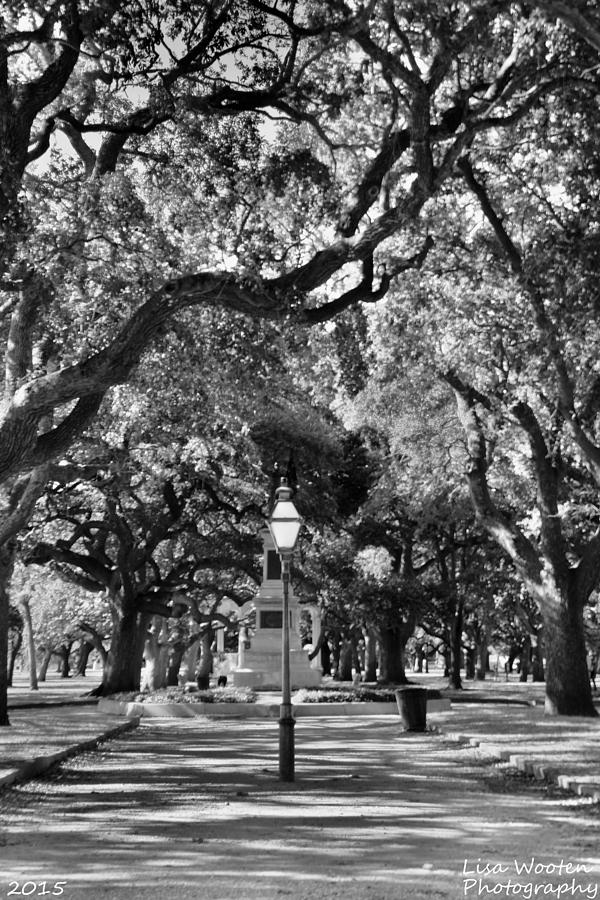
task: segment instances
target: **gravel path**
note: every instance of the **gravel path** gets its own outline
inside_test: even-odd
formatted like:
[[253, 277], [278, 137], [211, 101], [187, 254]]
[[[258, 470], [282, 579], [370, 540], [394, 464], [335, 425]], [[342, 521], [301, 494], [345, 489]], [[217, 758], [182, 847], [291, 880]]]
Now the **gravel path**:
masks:
[[[150, 720], [134, 732], [67, 763], [49, 777], [6, 789], [0, 796], [2, 896], [42, 896], [41, 890], [62, 890], [65, 900], [196, 898], [200, 900], [317, 900], [408, 900], [489, 896], [519, 896], [507, 884], [520, 884], [520, 897], [538, 885], [551, 885], [536, 896], [555, 896], [560, 884], [572, 885], [563, 898], [598, 896], [600, 876], [598, 807], [578, 798], [510, 776], [475, 749], [458, 746], [439, 735], [402, 735], [398, 722], [380, 718], [350, 720], [327, 718], [297, 723], [297, 782], [285, 786], [277, 781], [276, 723], [260, 721]], [[534, 856], [540, 872], [517, 876], [515, 865], [529, 864]], [[465, 892], [465, 864], [474, 884]], [[569, 873], [566, 868], [586, 865], [589, 870]], [[505, 868], [489, 876], [484, 866]], [[561, 872], [542, 868], [564, 864]], [[478, 867], [484, 870], [480, 892]]]

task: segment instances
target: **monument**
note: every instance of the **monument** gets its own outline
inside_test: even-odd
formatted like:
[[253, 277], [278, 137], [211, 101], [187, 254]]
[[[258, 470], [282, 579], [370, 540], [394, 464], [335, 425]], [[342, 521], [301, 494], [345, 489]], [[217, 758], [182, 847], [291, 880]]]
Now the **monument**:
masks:
[[[240, 629], [240, 636], [237, 667], [230, 672], [230, 682], [237, 686], [280, 689], [282, 684], [282, 622], [283, 586], [281, 578], [281, 563], [268, 528], [260, 532], [263, 543], [263, 573], [261, 586], [255, 599], [241, 609], [243, 613], [248, 606], [254, 606], [256, 613], [255, 633], [247, 640], [245, 629]], [[292, 688], [317, 687], [321, 684], [321, 669], [310, 663], [307, 650], [302, 648], [299, 629], [300, 607], [290, 584], [289, 599], [290, 631], [290, 678]], [[317, 617], [313, 616], [313, 628], [317, 623]], [[313, 644], [317, 641], [318, 635], [313, 634]]]

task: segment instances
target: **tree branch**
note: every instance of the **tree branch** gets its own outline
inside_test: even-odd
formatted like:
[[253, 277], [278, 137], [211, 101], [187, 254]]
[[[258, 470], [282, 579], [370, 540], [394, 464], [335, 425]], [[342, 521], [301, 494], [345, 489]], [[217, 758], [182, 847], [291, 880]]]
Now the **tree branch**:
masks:
[[339, 297], [321, 306], [307, 309], [304, 315], [307, 322], [311, 324], [327, 321], [351, 306], [359, 302], [373, 303], [381, 299], [387, 293], [393, 277], [410, 269], [419, 269], [423, 265], [429, 250], [433, 245], [433, 239], [428, 236], [423, 247], [418, 253], [402, 262], [397, 263], [392, 272], [384, 272], [381, 278], [379, 288], [372, 290], [373, 274], [373, 261], [372, 256], [363, 261], [363, 279], [357, 286], [344, 293]]
[[484, 186], [475, 176], [469, 160], [464, 156], [458, 164], [468, 185], [478, 198], [481, 208], [496, 236], [513, 272], [517, 277], [521, 286], [526, 292], [533, 308], [536, 324], [552, 361], [557, 378], [559, 409], [572, 436], [584, 457], [596, 484], [600, 485], [600, 448], [587, 434], [575, 409], [575, 395], [573, 379], [570, 375], [556, 327], [546, 309], [542, 292], [539, 286], [524, 269], [521, 254], [507, 232], [501, 219], [495, 210]]
[[24, 455], [22, 462], [24, 467], [35, 466], [49, 461], [68, 448], [74, 440], [94, 418], [100, 407], [106, 391], [102, 391], [83, 396], [79, 399], [71, 412], [53, 429], [40, 435], [37, 439], [31, 451]]
[[104, 646], [102, 637], [96, 629], [88, 623], [84, 621], [81, 621], [77, 624], [80, 630], [91, 636], [91, 642], [100, 655], [103, 663], [105, 663], [108, 656], [108, 652]]
[[5, 400], [13, 396], [17, 387], [26, 374], [31, 364], [32, 344], [32, 328], [41, 299], [42, 289], [38, 280], [29, 273], [23, 278], [20, 290], [18, 302], [12, 313], [8, 335], [5, 365], [5, 373], [4, 394]]
[[33, 470], [27, 478], [18, 482], [13, 489], [10, 497], [8, 514], [3, 517], [2, 524], [0, 528], [0, 547], [8, 541], [17, 535], [30, 519], [38, 499], [43, 493], [47, 483], [48, 473], [48, 467], [43, 465]]
[[551, 560], [557, 579], [565, 585], [567, 581], [569, 568], [558, 508], [558, 493], [559, 473], [552, 463], [551, 456], [538, 421], [531, 407], [521, 400], [513, 407], [512, 411], [519, 424], [528, 436], [537, 484], [537, 504], [541, 517], [541, 529], [542, 547], [547, 559]]
[[532, 586], [540, 585], [542, 567], [540, 557], [532, 544], [518, 527], [497, 508], [491, 497], [487, 477], [488, 467], [486, 441], [476, 407], [477, 399], [471, 387], [464, 382], [454, 372], [446, 372], [443, 377], [453, 391], [456, 399], [458, 416], [465, 433], [469, 463], [466, 478], [476, 515], [488, 533], [506, 552], [525, 581]]
[[38, 78], [22, 86], [17, 93], [17, 105], [21, 112], [32, 122], [35, 116], [58, 97], [66, 85], [74, 69], [79, 57], [79, 52], [83, 37], [80, 25], [78, 3], [74, 0], [70, 0], [67, 4], [67, 12], [63, 23], [65, 38], [62, 51], [56, 60], [50, 64]]
[[112, 574], [110, 569], [92, 557], [58, 545], [54, 545], [44, 542], [39, 542], [27, 555], [24, 559], [25, 565], [42, 565], [52, 562], [60, 563], [79, 570], [96, 585], [96, 591], [103, 590], [109, 586]]

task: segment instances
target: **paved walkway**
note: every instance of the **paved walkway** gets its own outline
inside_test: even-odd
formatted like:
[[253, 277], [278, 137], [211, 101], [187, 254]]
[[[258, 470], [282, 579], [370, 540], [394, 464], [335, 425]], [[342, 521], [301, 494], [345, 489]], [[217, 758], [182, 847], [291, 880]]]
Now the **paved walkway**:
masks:
[[[481, 896], [479, 883], [506, 898], [509, 883], [530, 891], [571, 884], [586, 892], [561, 896], [590, 896], [600, 888], [599, 819], [588, 801], [507, 781], [474, 747], [461, 746], [436, 734], [408, 735], [389, 717], [350, 719], [326, 717], [297, 723], [297, 781], [283, 785], [277, 778], [277, 735], [274, 721], [149, 720], [104, 748], [66, 762], [54, 776], [6, 788], [0, 795], [2, 887], [16, 884], [19, 890], [46, 883], [46, 891], [62, 885], [66, 900], [279, 900], [446, 900]], [[557, 869], [570, 866], [569, 878]], [[519, 876], [518, 867], [533, 869]]]
[[[269, 900], [288, 896], [293, 900], [422, 900], [457, 900], [462, 897], [499, 896], [538, 896], [598, 898], [600, 890], [599, 815], [592, 796], [579, 798], [538, 782], [512, 779], [509, 767], [493, 765], [500, 754], [511, 756], [514, 764], [535, 760], [546, 767], [538, 776], [571, 775], [573, 789], [600, 780], [599, 721], [545, 719], [541, 708], [502, 704], [462, 703], [428, 718], [435, 731], [425, 735], [405, 734], [395, 717], [300, 719], [296, 729], [297, 782], [284, 786], [277, 778], [277, 732], [275, 721], [145, 720], [129, 734], [115, 737], [115, 729], [136, 726], [118, 717], [100, 715], [93, 706], [75, 702], [71, 706], [11, 709], [12, 727], [0, 730], [0, 766], [7, 780], [31, 775], [62, 756], [112, 735], [111, 743], [69, 761], [45, 779], [5, 785], [0, 794], [0, 889], [63, 888], [65, 900], [158, 900], [175, 896], [183, 900]], [[55, 688], [63, 699], [81, 691], [81, 682]], [[517, 873], [534, 859], [534, 871]], [[22, 691], [17, 701], [28, 703]]]

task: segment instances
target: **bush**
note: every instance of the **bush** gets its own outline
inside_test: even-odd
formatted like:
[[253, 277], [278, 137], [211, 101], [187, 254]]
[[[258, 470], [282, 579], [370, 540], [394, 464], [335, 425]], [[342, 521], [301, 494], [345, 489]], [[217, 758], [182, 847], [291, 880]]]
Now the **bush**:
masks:
[[255, 691], [247, 687], [224, 687], [220, 688], [215, 688], [211, 690], [198, 692], [205, 698], [203, 702], [228, 703], [255, 703], [257, 699], [257, 695]]
[[392, 690], [369, 688], [351, 688], [341, 689], [326, 689], [316, 690], [300, 689], [294, 696], [295, 701], [299, 703], [321, 703], [376, 702], [395, 702], [395, 696]]
[[244, 687], [227, 687], [191, 692], [181, 687], [174, 687], [162, 690], [143, 692], [120, 693], [111, 695], [111, 699], [127, 702], [154, 703], [256, 703], [257, 695], [252, 689]]

